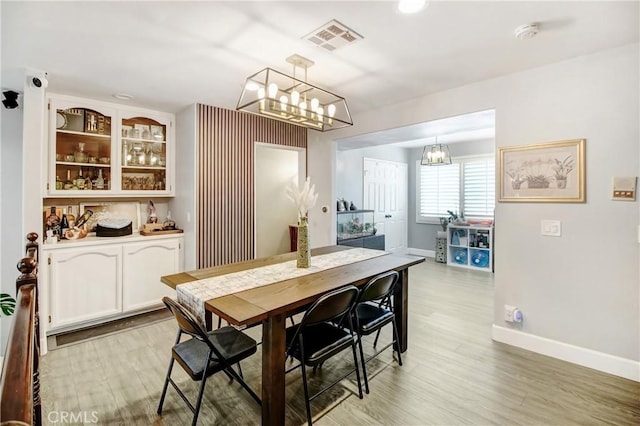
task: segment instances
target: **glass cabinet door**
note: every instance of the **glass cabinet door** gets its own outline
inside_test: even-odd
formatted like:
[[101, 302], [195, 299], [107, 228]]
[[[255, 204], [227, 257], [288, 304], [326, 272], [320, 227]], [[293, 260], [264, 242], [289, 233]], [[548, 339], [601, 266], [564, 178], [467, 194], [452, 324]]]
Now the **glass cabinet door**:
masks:
[[102, 110], [95, 108], [75, 105], [71, 106], [62, 104], [51, 104], [51, 120], [56, 126], [51, 126], [53, 134], [51, 146], [53, 167], [49, 179], [48, 190], [50, 194], [77, 196], [76, 191], [82, 191], [84, 196], [101, 193], [110, 190], [114, 162], [112, 145], [112, 134], [114, 111]]
[[167, 148], [168, 132], [170, 128], [170, 122], [146, 117], [121, 118], [121, 177], [120, 188], [121, 192], [141, 192], [164, 193], [169, 191], [168, 184], [167, 164], [169, 151]]

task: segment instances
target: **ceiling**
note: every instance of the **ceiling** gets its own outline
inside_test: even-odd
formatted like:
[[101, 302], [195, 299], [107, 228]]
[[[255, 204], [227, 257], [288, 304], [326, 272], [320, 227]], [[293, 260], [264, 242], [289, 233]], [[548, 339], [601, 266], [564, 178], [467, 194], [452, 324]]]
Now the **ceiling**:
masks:
[[[234, 109], [246, 77], [267, 66], [291, 74], [293, 68], [284, 59], [296, 53], [316, 62], [308, 71], [308, 81], [345, 97], [356, 120], [358, 113], [470, 83], [638, 41], [639, 37], [639, 2], [527, 1], [432, 1], [428, 7], [413, 15], [400, 15], [394, 1], [305, 1], [111, 2], [2, 2], [2, 88], [22, 91], [25, 68], [48, 72], [49, 91], [123, 103], [111, 97], [115, 93], [126, 93], [135, 97], [128, 104], [165, 111], [176, 112], [195, 102]], [[302, 37], [334, 18], [361, 35], [365, 39], [331, 52], [313, 45]], [[541, 31], [536, 38], [518, 41], [513, 35], [516, 26], [538, 21]]]

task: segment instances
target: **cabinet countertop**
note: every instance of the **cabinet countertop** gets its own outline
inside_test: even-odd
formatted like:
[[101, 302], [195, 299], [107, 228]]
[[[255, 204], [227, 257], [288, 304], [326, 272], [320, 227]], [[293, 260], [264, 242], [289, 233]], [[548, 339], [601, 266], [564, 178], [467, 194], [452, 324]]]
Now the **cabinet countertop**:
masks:
[[39, 246], [41, 250], [45, 251], [70, 248], [79, 247], [83, 247], [100, 245], [117, 244], [136, 242], [182, 238], [184, 235], [183, 233], [156, 235], [157, 236], [143, 236], [137, 233], [128, 236], [114, 237], [98, 237], [94, 235], [76, 240], [62, 240], [52, 244], [43, 243]]

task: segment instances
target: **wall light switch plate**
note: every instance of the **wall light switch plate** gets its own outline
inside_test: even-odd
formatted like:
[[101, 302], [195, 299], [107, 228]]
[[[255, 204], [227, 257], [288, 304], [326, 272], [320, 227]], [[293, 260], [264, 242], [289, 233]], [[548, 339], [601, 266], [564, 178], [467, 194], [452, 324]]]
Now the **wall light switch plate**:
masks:
[[613, 179], [612, 200], [618, 200], [635, 201], [636, 195], [636, 187], [637, 177], [614, 177]]
[[561, 221], [557, 220], [541, 220], [541, 235], [546, 236], [552, 236], [561, 237]]

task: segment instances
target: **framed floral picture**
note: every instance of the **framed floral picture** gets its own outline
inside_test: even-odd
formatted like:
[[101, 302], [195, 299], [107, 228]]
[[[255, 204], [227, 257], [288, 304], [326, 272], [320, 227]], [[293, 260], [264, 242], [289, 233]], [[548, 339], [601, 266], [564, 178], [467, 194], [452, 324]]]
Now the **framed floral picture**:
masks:
[[498, 148], [499, 202], [556, 202], [560, 203], [585, 202], [585, 139], [575, 139], [548, 143]]

